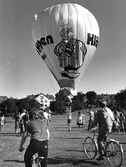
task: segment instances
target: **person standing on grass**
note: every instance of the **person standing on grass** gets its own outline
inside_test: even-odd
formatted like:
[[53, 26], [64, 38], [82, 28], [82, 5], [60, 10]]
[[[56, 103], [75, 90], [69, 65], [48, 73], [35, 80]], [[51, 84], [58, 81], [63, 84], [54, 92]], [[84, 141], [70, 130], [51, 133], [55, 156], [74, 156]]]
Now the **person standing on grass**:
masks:
[[15, 127], [14, 131], [15, 129], [15, 134], [19, 132], [19, 128], [20, 118], [20, 113], [19, 112], [15, 112], [12, 118], [13, 119], [15, 120], [15, 126], [14, 129]]
[[116, 130], [119, 134], [120, 130], [120, 113], [116, 110], [112, 112], [114, 113], [114, 118], [115, 120], [113, 125], [113, 129], [114, 133]]
[[104, 146], [103, 142], [105, 141], [108, 133], [112, 131], [113, 124], [114, 118], [113, 112], [107, 107], [107, 102], [104, 100], [103, 100], [99, 102], [99, 106], [100, 108], [97, 112], [93, 123], [91, 127], [89, 128], [92, 128], [96, 126], [98, 123], [98, 136], [97, 140], [98, 146], [99, 158], [98, 156], [97, 160], [104, 160], [103, 155], [104, 157], [104, 149], [103, 151]]
[[23, 146], [26, 140], [30, 133], [30, 143], [27, 148], [25, 152], [24, 158], [25, 166], [28, 167], [32, 167], [32, 161], [31, 163], [32, 156], [38, 153], [38, 157], [39, 156], [45, 157], [44, 158], [41, 163], [41, 167], [47, 167], [48, 148], [48, 141], [50, 137], [49, 131], [48, 128], [48, 122], [43, 120], [42, 118], [43, 117], [39, 115], [39, 111], [38, 110], [34, 110], [34, 111], [29, 112], [29, 116], [30, 122], [28, 122], [26, 129], [26, 131], [24, 131], [20, 144], [19, 149], [19, 151], [23, 151], [24, 150]]
[[90, 111], [86, 111], [89, 113], [89, 120], [88, 129], [86, 130], [89, 130], [92, 125], [93, 124], [95, 115], [93, 110], [91, 109], [88, 110]]
[[26, 130], [27, 123], [29, 122], [29, 115], [27, 110], [24, 115], [22, 117], [24, 130]]
[[83, 125], [83, 117], [84, 117], [86, 116], [79, 111], [77, 117], [77, 124], [80, 128], [81, 125]]
[[28, 118], [26, 117], [29, 117], [25, 114], [27, 113], [26, 109], [23, 109], [21, 114], [20, 117], [20, 124], [19, 122], [20, 128], [20, 133], [24, 133], [23, 132], [25, 129], [26, 122]]
[[68, 130], [71, 131], [71, 127], [72, 119], [72, 115], [71, 110], [68, 114], [67, 125], [68, 123]]
[[119, 120], [120, 118], [120, 123], [121, 129], [124, 133], [125, 131], [125, 125], [124, 127], [125, 121], [125, 117], [123, 112], [120, 112], [120, 116]]
[[5, 118], [3, 112], [1, 112], [0, 115], [0, 131], [4, 131]]

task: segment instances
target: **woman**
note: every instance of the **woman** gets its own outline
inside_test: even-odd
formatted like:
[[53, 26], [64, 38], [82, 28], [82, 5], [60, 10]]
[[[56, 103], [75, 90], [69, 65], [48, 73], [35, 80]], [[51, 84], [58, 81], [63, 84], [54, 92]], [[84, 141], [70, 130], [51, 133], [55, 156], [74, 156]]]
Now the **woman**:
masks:
[[41, 163], [41, 167], [47, 167], [47, 163], [48, 149], [48, 142], [50, 135], [49, 137], [48, 123], [42, 119], [41, 119], [38, 111], [31, 111], [33, 112], [29, 112], [29, 117], [30, 121], [27, 125], [26, 130], [23, 134], [20, 144], [19, 151], [23, 151], [24, 150], [23, 146], [29, 134], [31, 135], [30, 143], [27, 148], [24, 156], [25, 166], [28, 167], [32, 167], [31, 160], [34, 154], [35, 155], [37, 152], [39, 157], [40, 156], [44, 157], [43, 161]]

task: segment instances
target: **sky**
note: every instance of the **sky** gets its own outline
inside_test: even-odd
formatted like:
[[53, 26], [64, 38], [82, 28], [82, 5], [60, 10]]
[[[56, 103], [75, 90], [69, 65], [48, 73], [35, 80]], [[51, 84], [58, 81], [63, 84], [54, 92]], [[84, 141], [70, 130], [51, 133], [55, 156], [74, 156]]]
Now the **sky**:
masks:
[[88, 9], [95, 17], [97, 19], [100, 29], [100, 39], [98, 47], [90, 63], [86, 69], [80, 81], [77, 86], [77, 91], [85, 93], [88, 91], [94, 91], [98, 94], [104, 93], [111, 94], [115, 94], [121, 90], [126, 89], [126, 0], [60, 0], [0, 0], [0, 96], [4, 96], [16, 98], [23, 98], [28, 95], [40, 93], [49, 94], [55, 95], [60, 89], [57, 83], [52, 75], [44, 63], [40, 58], [34, 48], [32, 40], [32, 27], [34, 20], [34, 14], [40, 14], [45, 8], [61, 3], [77, 3]]

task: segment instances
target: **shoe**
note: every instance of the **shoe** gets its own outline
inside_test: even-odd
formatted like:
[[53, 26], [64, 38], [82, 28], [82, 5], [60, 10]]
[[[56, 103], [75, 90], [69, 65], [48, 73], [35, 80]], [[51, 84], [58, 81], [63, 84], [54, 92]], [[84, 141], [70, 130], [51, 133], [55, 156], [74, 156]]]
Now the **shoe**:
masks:
[[96, 159], [97, 161], [104, 160], [103, 156], [101, 155]]

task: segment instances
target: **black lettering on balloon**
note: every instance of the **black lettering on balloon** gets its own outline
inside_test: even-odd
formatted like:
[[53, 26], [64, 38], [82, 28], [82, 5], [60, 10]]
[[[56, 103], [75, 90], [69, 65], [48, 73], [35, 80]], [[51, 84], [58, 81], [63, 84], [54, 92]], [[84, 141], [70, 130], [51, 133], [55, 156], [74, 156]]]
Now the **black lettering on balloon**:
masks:
[[45, 45], [43, 46], [47, 45], [47, 44], [44, 37], [43, 36], [40, 40], [42, 45]]
[[88, 33], [87, 36], [88, 34], [87, 40], [87, 44], [90, 45], [97, 47], [99, 42], [99, 37], [93, 34]]
[[46, 38], [47, 44], [51, 44], [54, 43], [52, 36], [48, 35]]
[[39, 41], [38, 39], [37, 42], [35, 44], [36, 49], [39, 55], [40, 55], [43, 49], [43, 46], [50, 45], [48, 44], [53, 44], [54, 43], [53, 38], [53, 37], [49, 35], [45, 38], [46, 37], [42, 37]]
[[38, 53], [39, 55], [43, 49], [43, 47], [40, 41], [38, 39], [35, 45], [36, 49]]

